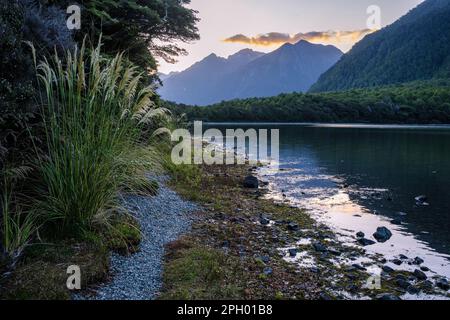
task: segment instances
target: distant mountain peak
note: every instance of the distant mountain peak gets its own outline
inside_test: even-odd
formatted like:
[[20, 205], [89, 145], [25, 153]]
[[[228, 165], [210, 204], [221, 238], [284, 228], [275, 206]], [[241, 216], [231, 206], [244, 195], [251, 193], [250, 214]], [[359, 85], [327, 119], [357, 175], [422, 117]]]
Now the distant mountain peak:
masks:
[[306, 41], [302, 41], [294, 45], [290, 43], [285, 44], [276, 50], [266, 54], [247, 48], [239, 51], [225, 58], [219, 57], [215, 54], [211, 54], [188, 69], [173, 76], [164, 81], [164, 86], [158, 91], [165, 100], [188, 104], [205, 105], [236, 98], [259, 97], [266, 97], [282, 93], [301, 92], [308, 90], [313, 83], [318, 79], [320, 75], [338, 61], [343, 53], [336, 48], [332, 49], [325, 46], [310, 43]]

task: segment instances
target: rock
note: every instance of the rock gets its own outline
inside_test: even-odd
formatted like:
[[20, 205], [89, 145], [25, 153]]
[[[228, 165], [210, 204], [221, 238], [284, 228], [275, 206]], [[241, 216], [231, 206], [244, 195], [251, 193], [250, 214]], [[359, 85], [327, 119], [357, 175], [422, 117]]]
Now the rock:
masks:
[[417, 257], [413, 259], [415, 260], [414, 261], [413, 263], [417, 265], [420, 265], [424, 263], [424, 260], [422, 258], [418, 257]]
[[269, 263], [270, 261], [270, 257], [268, 256], [261, 256], [260, 259], [263, 263]]
[[382, 267], [382, 270], [387, 273], [391, 273], [394, 272], [394, 269], [386, 265]]
[[359, 232], [355, 235], [359, 238], [364, 238], [365, 236], [365, 234], [364, 233], [360, 231], [361, 232]]
[[318, 252], [326, 252], [327, 250], [327, 249], [324, 245], [319, 242], [317, 242], [313, 244], [314, 249]]
[[376, 300], [389, 301], [396, 301], [401, 300], [401, 298], [392, 294], [380, 294], [376, 296]]
[[364, 267], [358, 264], [353, 264], [352, 266], [356, 269], [361, 271], [365, 271], [368, 270]]
[[264, 268], [263, 273], [265, 275], [271, 275], [273, 273], [273, 269], [269, 267], [265, 267], [267, 268]]
[[383, 243], [389, 240], [392, 236], [392, 234], [390, 230], [385, 227], [379, 227], [375, 233], [373, 235], [375, 239], [379, 242]]
[[415, 201], [418, 203], [423, 203], [428, 201], [428, 199], [426, 195], [422, 195], [415, 197]]
[[259, 182], [257, 178], [253, 176], [247, 176], [244, 180], [244, 186], [245, 188], [254, 189], [258, 189], [259, 185]]
[[260, 224], [263, 225], [269, 225], [270, 223], [270, 219], [266, 218], [268, 217], [261, 216], [259, 220]]
[[414, 271], [414, 275], [417, 279], [422, 281], [427, 279], [428, 278], [426, 274], [423, 272], [417, 269]]
[[327, 250], [329, 251], [328, 252], [332, 254], [332, 255], [339, 256], [342, 254], [341, 251], [331, 248]]
[[295, 248], [292, 248], [288, 250], [290, 257], [296, 257], [298, 252], [299, 251]]
[[400, 254], [399, 257], [401, 260], [408, 260], [408, 257], [402, 254]]
[[395, 282], [397, 286], [405, 290], [407, 290], [411, 285], [407, 280], [401, 279], [397, 279]]
[[407, 288], [407, 292], [411, 294], [416, 295], [420, 293], [420, 289], [412, 285], [411, 285]]
[[427, 272], [431, 270], [429, 268], [425, 266], [422, 266], [420, 267], [421, 271]]
[[320, 269], [316, 267], [312, 267], [309, 269], [312, 273], [316, 273], [316, 274], [320, 273]]
[[400, 266], [400, 265], [404, 262], [399, 259], [395, 259], [391, 261], [396, 265]]
[[436, 286], [441, 289], [447, 291], [450, 289], [450, 286], [447, 280], [448, 279], [442, 278], [436, 281]]
[[395, 219], [391, 220], [391, 223], [395, 225], [401, 225], [404, 223], [400, 220], [398, 219]]
[[375, 244], [376, 242], [369, 239], [363, 238], [357, 240], [359, 244], [361, 244], [363, 246], [367, 246]]
[[288, 225], [288, 230], [293, 231], [298, 231], [299, 229], [299, 228], [298, 224], [294, 223], [295, 222], [290, 222]]

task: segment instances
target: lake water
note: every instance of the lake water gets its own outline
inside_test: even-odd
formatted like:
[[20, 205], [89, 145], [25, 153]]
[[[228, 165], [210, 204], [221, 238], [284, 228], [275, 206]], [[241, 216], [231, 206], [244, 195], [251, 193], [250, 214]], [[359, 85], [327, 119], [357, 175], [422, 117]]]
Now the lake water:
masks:
[[[362, 230], [370, 240], [378, 226], [386, 226], [395, 234], [388, 242], [366, 247], [369, 252], [382, 253], [389, 259], [403, 254], [411, 258], [419, 256], [425, 260], [425, 264], [438, 274], [450, 277], [450, 126], [388, 126], [304, 124], [294, 125], [264, 124], [207, 124], [220, 129], [231, 128], [280, 129], [280, 171], [273, 170], [270, 166], [261, 170], [260, 174], [262, 178], [270, 181], [271, 196], [308, 209], [320, 219], [336, 229], [344, 241], [355, 241], [355, 233]], [[414, 198], [420, 195], [426, 195], [428, 205], [419, 205]]]

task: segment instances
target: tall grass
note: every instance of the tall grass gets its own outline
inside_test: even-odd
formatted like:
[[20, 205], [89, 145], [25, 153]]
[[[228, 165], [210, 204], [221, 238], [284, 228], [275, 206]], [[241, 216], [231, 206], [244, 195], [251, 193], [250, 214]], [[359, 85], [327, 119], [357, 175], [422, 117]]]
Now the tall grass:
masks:
[[0, 249], [0, 263], [3, 258], [8, 260], [9, 267], [13, 268], [25, 248], [30, 242], [38, 227], [37, 213], [29, 208], [25, 209], [27, 201], [24, 196], [15, 190], [16, 180], [24, 179], [30, 169], [24, 166], [12, 169], [8, 168], [1, 171], [1, 175], [4, 181], [0, 185], [1, 190], [0, 203], [0, 210], [1, 214], [0, 221]]
[[46, 60], [38, 65], [38, 76], [46, 94], [46, 104], [43, 109], [48, 152], [48, 157], [42, 160], [40, 165], [44, 182], [44, 199], [41, 204], [41, 209], [56, 231], [67, 236], [78, 235], [90, 229], [118, 209], [118, 191], [123, 190], [141, 190], [152, 186], [142, 173], [157, 163], [149, 148], [144, 148], [141, 137], [144, 127], [155, 125], [152, 120], [165, 114], [165, 110], [156, 107], [152, 101], [153, 92], [150, 87], [142, 87], [141, 77], [133, 66], [128, 66], [121, 53], [111, 59], [102, 58], [100, 45], [86, 53], [84, 44], [81, 49], [67, 53], [63, 63], [56, 55], [50, 62]]

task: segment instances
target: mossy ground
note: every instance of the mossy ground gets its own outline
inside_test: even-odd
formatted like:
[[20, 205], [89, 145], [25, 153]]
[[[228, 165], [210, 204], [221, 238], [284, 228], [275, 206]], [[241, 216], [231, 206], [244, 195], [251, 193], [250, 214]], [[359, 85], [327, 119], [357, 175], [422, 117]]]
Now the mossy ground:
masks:
[[108, 279], [109, 271], [109, 258], [111, 250], [123, 254], [128, 254], [137, 250], [141, 237], [138, 224], [131, 216], [124, 215], [111, 222], [110, 228], [86, 234], [84, 240], [65, 240], [52, 243], [36, 243], [26, 249], [21, 259], [14, 270], [0, 281], [0, 299], [17, 300], [70, 300], [73, 292], [67, 289], [66, 283], [69, 276], [66, 269], [72, 265], [80, 266], [81, 276], [81, 288], [84, 289]]

